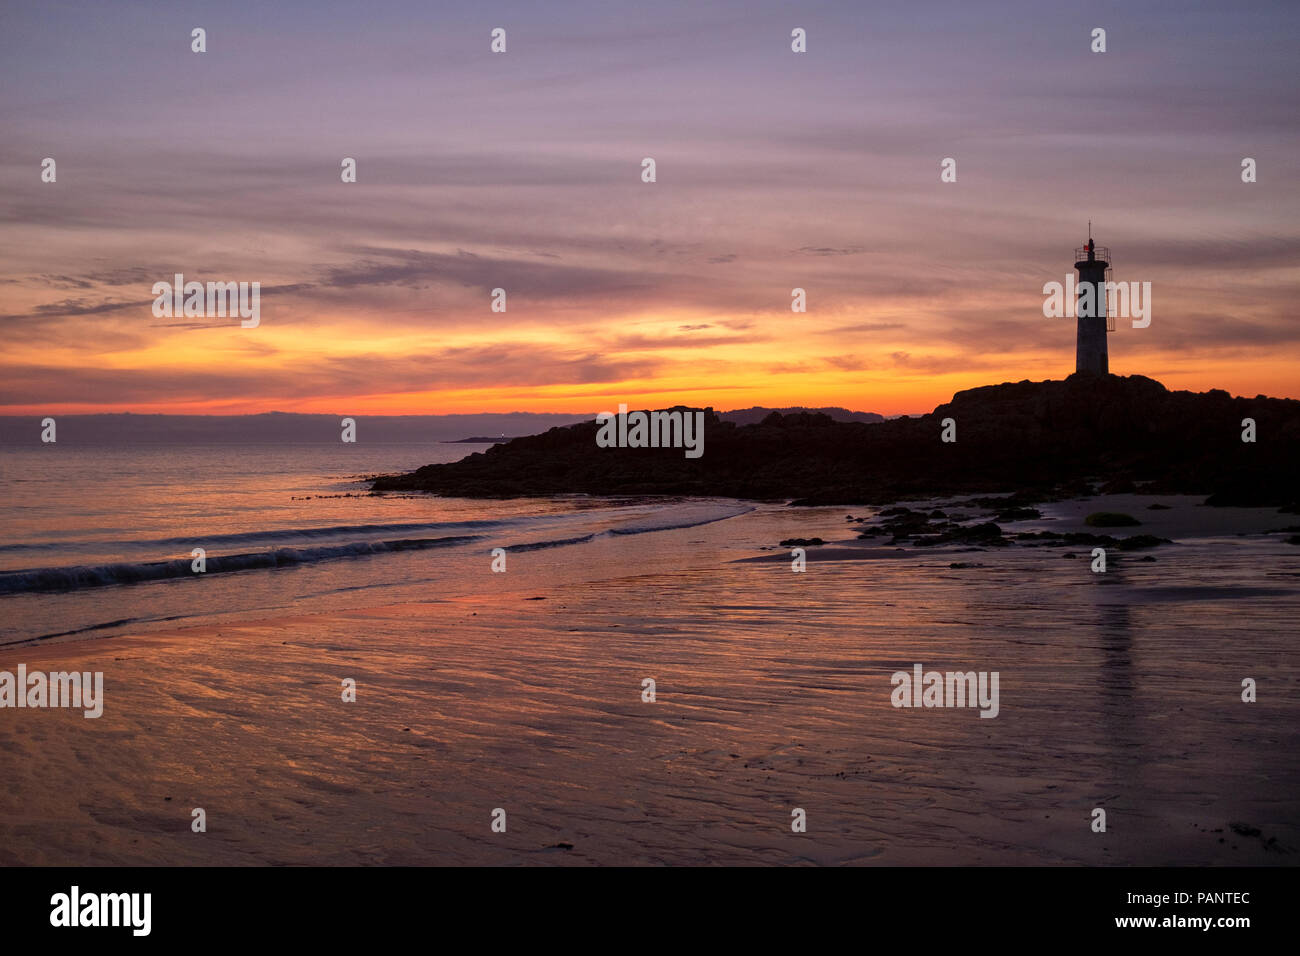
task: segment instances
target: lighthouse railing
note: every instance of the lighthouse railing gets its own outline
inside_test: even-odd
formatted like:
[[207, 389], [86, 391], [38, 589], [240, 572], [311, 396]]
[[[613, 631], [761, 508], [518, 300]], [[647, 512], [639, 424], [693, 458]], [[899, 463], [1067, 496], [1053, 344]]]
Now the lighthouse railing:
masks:
[[[1094, 260], [1110, 264], [1110, 255], [1108, 247], [1094, 247]], [[1075, 262], [1088, 261], [1088, 250], [1086, 246], [1075, 249]]]

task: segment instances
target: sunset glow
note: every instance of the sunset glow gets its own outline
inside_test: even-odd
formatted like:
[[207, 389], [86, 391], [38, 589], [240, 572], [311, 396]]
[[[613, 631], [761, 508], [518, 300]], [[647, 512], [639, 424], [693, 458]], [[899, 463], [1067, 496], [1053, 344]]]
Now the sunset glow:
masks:
[[[962, 388], [1011, 380], [1061, 378], [1073, 369], [1074, 324], [1042, 317], [1043, 284], [1068, 274], [1090, 218], [1121, 279], [1152, 282], [1153, 324], [1111, 336], [1111, 371], [1153, 376], [1172, 388], [1300, 396], [1300, 338], [1294, 318], [1300, 203], [1285, 43], [1231, 44], [1243, 23], [1227, 17], [1171, 46], [1112, 51], [1098, 74], [1083, 43], [1075, 56], [1042, 51], [1034, 38], [1075, 24], [1034, 4], [1034, 27], [942, 3], [941, 28], [920, 33], [889, 12], [823, 11], [813, 32], [816, 56], [774, 56], [789, 28], [783, 8], [758, 5], [720, 31], [716, 10], [659, 15], [590, 5], [513, 11], [518, 41], [506, 57], [467, 59], [465, 36], [485, 30], [472, 11], [425, 31], [426, 10], [379, 8], [363, 23], [333, 28], [344, 8], [311, 7], [312, 28], [258, 29], [231, 11], [207, 24], [213, 36], [240, 36], [207, 60], [144, 46], [132, 12], [116, 13], [92, 31], [31, 24], [0, 41], [17, 78], [0, 96], [7, 116], [0, 199], [0, 313], [10, 331], [0, 363], [0, 413], [287, 411], [390, 414], [525, 410], [588, 413], [624, 400], [649, 406], [835, 405], [890, 414], [924, 413]], [[196, 280], [260, 282], [261, 326], [243, 330], [235, 320], [153, 316], [150, 284], [178, 272]], [[1172, 28], [1155, 14], [1125, 13], [1144, 34]], [[1211, 90], [1199, 62], [1209, 56], [1240, 61], [1213, 72]], [[1259, 182], [1240, 182], [1243, 156], [1258, 160]], [[341, 158], [357, 159], [358, 182], [340, 183]], [[58, 159], [57, 183], [39, 179], [44, 156]], [[940, 182], [942, 158], [957, 159], [957, 182]], [[791, 289], [806, 289], [808, 312], [791, 313]], [[490, 311], [492, 289], [507, 290], [507, 312]], [[657, 160], [657, 182], [640, 181], [645, 156]], [[42, 68], [55, 49], [74, 71]]]

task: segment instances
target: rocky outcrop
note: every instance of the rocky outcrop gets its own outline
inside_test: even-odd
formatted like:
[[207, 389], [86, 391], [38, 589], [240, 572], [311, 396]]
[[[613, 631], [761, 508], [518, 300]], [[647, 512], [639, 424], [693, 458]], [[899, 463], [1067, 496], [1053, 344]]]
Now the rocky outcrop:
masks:
[[[680, 494], [794, 500], [798, 504], [875, 504], [907, 498], [1012, 491], [1002, 507], [1021, 507], [1058, 496], [1094, 493], [1102, 487], [1148, 492], [1207, 494], [1211, 504], [1300, 505], [1300, 401], [1263, 397], [1237, 399], [1220, 390], [1203, 393], [1172, 392], [1150, 378], [1076, 374], [1063, 381], [1008, 383], [962, 391], [927, 415], [872, 423], [837, 422], [823, 414], [770, 415], [755, 425], [737, 426], [706, 412], [704, 456], [689, 460], [680, 449], [598, 448], [595, 422], [586, 422], [515, 440], [451, 464], [428, 465], [410, 474], [380, 477], [374, 490], [419, 490], [454, 496], [493, 497], [572, 493], [597, 495]], [[1256, 442], [1242, 442], [1242, 419], [1255, 420]], [[941, 442], [945, 418], [954, 421], [956, 442]]]

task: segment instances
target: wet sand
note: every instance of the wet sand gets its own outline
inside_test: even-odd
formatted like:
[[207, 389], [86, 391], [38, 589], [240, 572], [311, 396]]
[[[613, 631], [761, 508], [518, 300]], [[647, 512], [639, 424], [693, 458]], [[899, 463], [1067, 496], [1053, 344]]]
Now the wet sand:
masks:
[[[1251, 545], [1183, 544], [1157, 550], [1154, 564], [1127, 558], [1102, 577], [1058, 549], [918, 550], [897, 561], [836, 561], [809, 548], [809, 571], [795, 575], [785, 561], [718, 560], [713, 566], [522, 588], [502, 580], [491, 594], [133, 637], [5, 649], [0, 668], [104, 670], [106, 706], [99, 720], [62, 710], [0, 710], [0, 864], [1294, 864], [1300, 844], [1300, 676], [1292, 636], [1300, 604], [1300, 548], [1253, 539]], [[1000, 716], [982, 720], [975, 709], [901, 709], [890, 706], [891, 674], [919, 663], [934, 668], [1000, 672]], [[792, 533], [831, 535], [852, 509], [820, 509], [784, 518]], [[708, 549], [750, 516], [672, 533], [675, 547]], [[1258, 703], [1240, 701], [1242, 677], [1259, 681]], [[791, 809], [807, 811], [807, 833], [791, 833]], [[1107, 810], [1107, 833], [1091, 832], [1092, 808]], [[205, 808], [207, 833], [190, 832], [193, 807]], [[342, 679], [357, 680], [357, 702], [341, 701]], [[506, 810], [506, 833], [491, 832], [493, 808]], [[642, 702], [644, 677], [656, 680], [657, 702]]]

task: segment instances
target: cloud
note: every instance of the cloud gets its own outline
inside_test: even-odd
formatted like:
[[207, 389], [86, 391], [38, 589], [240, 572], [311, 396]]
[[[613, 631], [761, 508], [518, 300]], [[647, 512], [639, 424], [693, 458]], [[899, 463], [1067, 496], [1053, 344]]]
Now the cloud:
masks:
[[[1073, 13], [1015, 0], [996, 24], [969, 4], [949, 3], [918, 33], [914, 11], [876, 11], [865, 57], [861, 14], [853, 5], [822, 5], [809, 56], [789, 55], [782, 5], [760, 1], [744, 19], [676, 0], [650, 8], [514, 9], [511, 56], [486, 57], [470, 11], [433, 22], [428, 11], [382, 6], [345, 36], [324, 9], [267, 8], [226, 52], [220, 84], [179, 44], [159, 46], [158, 18], [132, 6], [80, 34], [42, 4], [17, 8], [0, 45], [11, 74], [42, 79], [0, 86], [6, 136], [0, 146], [0, 303], [8, 392], [84, 394], [86, 402], [165, 402], [205, 390], [298, 397], [354, 391], [575, 386], [636, 376], [636, 389], [699, 381], [701, 390], [766, 389], [763, 371], [815, 377], [871, 369], [873, 380], [917, 381], [930, 371], [981, 370], [1044, 352], [1072, 361], [1073, 325], [1041, 317], [1042, 282], [1063, 278], [1090, 216], [1116, 256], [1117, 279], [1153, 281], [1154, 315], [1150, 330], [1119, 329], [1111, 353], [1139, 360], [1166, 348], [1221, 372], [1300, 360], [1294, 269], [1300, 258], [1294, 139], [1296, 5], [1198, 10], [1171, 34], [1163, 11], [1132, 9], [1123, 32], [1142, 37], [1141, 56], [1089, 56]], [[152, 319], [152, 281], [186, 278], [261, 281], [263, 332], [222, 339], [219, 320]], [[39, 183], [32, 157], [58, 156], [58, 186]], [[1237, 164], [1247, 155], [1260, 159], [1260, 182], [1242, 185]], [[791, 318], [789, 290], [808, 289], [809, 315]], [[938, 182], [939, 159], [958, 158], [959, 184]], [[500, 286], [510, 296], [508, 313], [489, 313], [488, 294]], [[359, 182], [340, 183], [339, 160], [357, 158]], [[657, 158], [659, 183], [639, 181], [643, 156]], [[201, 368], [170, 371], [172, 354]]]
[[572, 385], [615, 384], [631, 379], [654, 377], [663, 365], [654, 359], [615, 359], [593, 352], [505, 342], [468, 348], [452, 348], [402, 356], [372, 353], [305, 360], [299, 357], [279, 368], [222, 366], [217, 363], [205, 370], [155, 368], [67, 368], [49, 365], [0, 365], [0, 405], [50, 404], [79, 404], [89, 407], [127, 403], [150, 404], [164, 395], [176, 403], [246, 400], [264, 396], [287, 402], [327, 395], [360, 395], [418, 393], [436, 389], [512, 387], [517, 388]]
[[870, 368], [869, 363], [855, 355], [842, 355], [840, 356], [830, 356], [824, 357], [823, 361], [829, 366], [836, 369], [844, 371], [861, 371]]
[[817, 256], [844, 256], [860, 254], [864, 249], [858, 247], [843, 248], [825, 247], [818, 247], [804, 246], [795, 251], [802, 254]]
[[837, 326], [821, 330], [816, 334], [829, 335], [837, 335], [866, 332], [889, 331], [910, 328], [906, 323], [898, 322], [866, 322], [851, 325]]

